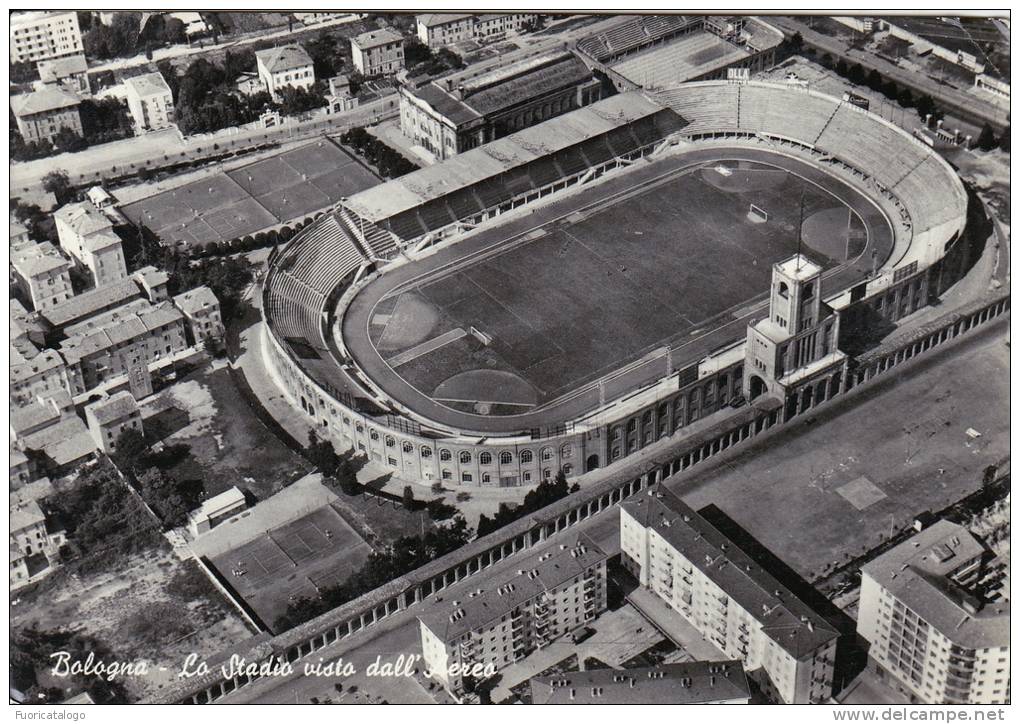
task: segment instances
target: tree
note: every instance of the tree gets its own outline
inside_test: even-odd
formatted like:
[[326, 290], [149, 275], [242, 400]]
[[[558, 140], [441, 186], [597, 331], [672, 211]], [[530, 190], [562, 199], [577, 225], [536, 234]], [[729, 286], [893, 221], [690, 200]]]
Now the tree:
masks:
[[405, 509], [410, 511], [414, 510], [416, 501], [412, 487], [408, 485], [403, 488], [402, 502]]
[[792, 54], [796, 54], [800, 53], [803, 47], [803, 36], [798, 30], [789, 38], [789, 47]]
[[116, 438], [111, 458], [120, 470], [127, 472], [132, 472], [146, 465], [149, 447], [142, 433], [133, 428], [127, 428]]
[[989, 123], [985, 123], [983, 126], [976, 142], [977, 147], [983, 151], [990, 151], [995, 149], [997, 145], [997, 141], [995, 137], [994, 130]]
[[306, 449], [305, 454], [308, 459], [324, 476], [329, 477], [333, 476], [338, 467], [339, 459], [335, 452], [332, 443], [327, 440], [319, 440], [314, 430], [309, 430], [309, 443]]
[[62, 206], [74, 199], [75, 188], [71, 185], [67, 172], [57, 170], [49, 173], [42, 179], [42, 186], [45, 191], [54, 195], [58, 206]]
[[189, 511], [198, 506], [201, 495], [190, 486], [183, 485], [173, 476], [163, 471], [152, 468], [139, 475], [138, 481], [140, 492], [145, 501], [159, 517], [168, 529], [178, 527], [186, 523]]
[[995, 480], [998, 470], [997, 466], [994, 464], [990, 464], [984, 468], [982, 478], [982, 486], [987, 487], [992, 484]]

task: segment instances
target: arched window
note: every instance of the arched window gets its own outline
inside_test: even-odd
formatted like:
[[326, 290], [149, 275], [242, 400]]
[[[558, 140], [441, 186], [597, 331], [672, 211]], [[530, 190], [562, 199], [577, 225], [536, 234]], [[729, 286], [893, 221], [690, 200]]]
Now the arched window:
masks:
[[499, 459], [500, 465], [508, 465], [512, 463], [512, 454], [508, 451], [502, 451], [499, 455]]
[[661, 421], [665, 420], [668, 416], [668, 407], [666, 403], [662, 403], [658, 409], [658, 416]]
[[448, 462], [452, 459], [452, 455], [449, 449], [440, 449], [440, 460], [444, 462]]
[[523, 450], [520, 454], [520, 462], [523, 464], [528, 464], [533, 462], [533, 452], [530, 450]]
[[364, 432], [364, 428], [362, 424], [358, 423], [356, 426], [356, 432], [358, 433], [362, 433]]
[[462, 481], [465, 482], [472, 482], [473, 478], [471, 473], [467, 472], [463, 472], [462, 475]]
[[550, 468], [547, 468], [543, 469], [542, 474], [543, 480], [547, 480], [551, 479], [552, 475], [552, 472]]
[[413, 447], [412, 443], [405, 441], [402, 445], [402, 449], [404, 453], [408, 453], [408, 454], [413, 452]]
[[651, 424], [652, 418], [652, 414], [650, 409], [643, 414], [642, 420], [642, 424], [647, 426]]
[[483, 473], [482, 475], [481, 482], [484, 483], [491, 483], [491, 475], [488, 473]]
[[395, 439], [391, 436], [387, 435], [389, 436], [386, 436], [385, 443], [386, 447], [390, 447], [391, 448], [395, 446]]
[[479, 455], [479, 463], [482, 465], [490, 465], [492, 462], [492, 457], [490, 452], [484, 452]]
[[469, 464], [471, 461], [471, 453], [468, 451], [462, 451], [459, 456], [459, 462], [462, 464]]
[[560, 454], [562, 459], [569, 459], [572, 455], [572, 447], [568, 444], [564, 444], [560, 450]]
[[636, 431], [637, 423], [637, 419], [631, 419], [628, 423], [627, 428], [627, 432], [630, 433]]
[[541, 457], [542, 461], [548, 461], [552, 460], [554, 456], [554, 452], [552, 448], [547, 447], [542, 449], [541, 453]]
[[573, 472], [573, 467], [572, 465], [568, 463], [568, 464], [564, 465], [562, 469], [564, 474], [568, 476], [572, 474]]
[[421, 457], [424, 459], [430, 459], [432, 456], [432, 449], [426, 446], [421, 446]]
[[789, 290], [788, 285], [784, 282], [780, 282], [778, 292], [781, 297], [785, 298], [789, 298]]

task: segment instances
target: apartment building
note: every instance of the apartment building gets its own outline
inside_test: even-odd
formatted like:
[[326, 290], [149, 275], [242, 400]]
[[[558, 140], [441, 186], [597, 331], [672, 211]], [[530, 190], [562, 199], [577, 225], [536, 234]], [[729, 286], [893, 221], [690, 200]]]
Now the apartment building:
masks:
[[502, 39], [509, 35], [518, 33], [527, 25], [537, 18], [536, 14], [516, 13], [496, 13], [492, 14], [483, 14], [476, 16], [474, 33], [475, 38], [483, 42], [491, 42]]
[[49, 397], [62, 392], [66, 393], [70, 390], [65, 362], [56, 351], [49, 349], [41, 351], [22, 331], [18, 322], [12, 318], [9, 348], [9, 397], [12, 406], [19, 407], [31, 404], [39, 397]]
[[82, 53], [59, 58], [38, 61], [37, 68], [41, 82], [45, 85], [57, 86], [67, 91], [83, 97], [91, 96], [91, 90], [88, 75], [87, 61]]
[[735, 660], [722, 661], [697, 661], [623, 670], [613, 669], [598, 669], [531, 678], [530, 682], [531, 704], [554, 704], [585, 705], [596, 704], [627, 705], [658, 704], [680, 705], [695, 704], [749, 704], [751, 696], [749, 683], [741, 663]]
[[537, 18], [536, 14], [510, 13], [473, 15], [467, 14], [429, 13], [416, 16], [416, 33], [422, 43], [433, 49], [443, 47], [464, 40], [494, 41], [502, 38], [509, 34], [520, 32], [523, 28]]
[[29, 230], [21, 223], [12, 219], [9, 223], [10, 227], [9, 245], [12, 247], [30, 242]]
[[69, 255], [91, 272], [96, 286], [100, 287], [121, 280], [127, 276], [126, 262], [121, 240], [113, 231], [113, 224], [104, 213], [88, 202], [81, 202], [66, 205], [57, 210], [54, 214], [60, 245]]
[[83, 45], [76, 11], [35, 11], [12, 13], [10, 17], [10, 59], [11, 63], [42, 60], [83, 53]]
[[168, 361], [175, 355], [187, 349], [183, 314], [167, 301], [156, 305], [141, 299], [107, 313], [94, 317], [65, 329], [66, 339], [59, 344], [58, 351], [66, 362], [68, 383], [73, 395], [80, 395], [110, 380], [126, 378], [131, 369], [142, 366], [150, 368], [157, 363]]
[[996, 572], [992, 554], [963, 527], [943, 519], [863, 566], [857, 632], [870, 643], [869, 664], [884, 679], [915, 701], [927, 704], [1002, 704], [1010, 702], [1010, 606], [995, 586]]
[[351, 39], [352, 55], [353, 62], [357, 70], [366, 76], [389, 75], [396, 73], [404, 68], [404, 56], [403, 37], [395, 31], [388, 29], [383, 29], [363, 33]]
[[171, 90], [160, 72], [155, 72], [129, 78], [124, 81], [126, 99], [134, 124], [137, 134], [164, 129], [173, 125], [175, 117], [174, 103]]
[[206, 286], [200, 286], [178, 295], [173, 298], [173, 303], [184, 315], [190, 344], [202, 344], [208, 339], [219, 341], [223, 339], [224, 329], [218, 300], [210, 288]]
[[80, 99], [75, 95], [57, 87], [46, 87], [40, 90], [11, 97], [10, 105], [19, 133], [25, 142], [50, 143], [64, 128], [79, 136], [84, 136], [79, 111]]
[[64, 302], [74, 296], [70, 275], [71, 264], [50, 242], [30, 243], [11, 248], [11, 265], [15, 284], [36, 311], [44, 310]]
[[296, 44], [262, 50], [256, 53], [257, 72], [264, 90], [270, 93], [275, 100], [279, 101], [279, 91], [286, 86], [308, 89], [315, 83], [314, 65], [310, 55], [299, 45]]
[[455, 599], [442, 595], [429, 602], [419, 617], [424, 662], [434, 679], [441, 682], [455, 697], [464, 692], [464, 673], [454, 671], [459, 666], [490, 666], [497, 671], [591, 621], [606, 608], [606, 554], [581, 533], [562, 545], [546, 548], [542, 553], [521, 558], [516, 574], [501, 571], [500, 575], [479, 574], [476, 588]]
[[623, 566], [650, 590], [712, 642], [726, 657], [740, 660], [748, 673], [770, 697], [787, 704], [823, 703], [833, 695], [833, 677], [838, 631], [817, 612], [707, 520], [659, 484], [642, 495], [621, 504], [621, 556]]
[[142, 420], [138, 406], [130, 391], [123, 391], [89, 404], [85, 408], [86, 422], [90, 433], [98, 448], [110, 455], [116, 451], [116, 443], [121, 434], [130, 429], [144, 435]]

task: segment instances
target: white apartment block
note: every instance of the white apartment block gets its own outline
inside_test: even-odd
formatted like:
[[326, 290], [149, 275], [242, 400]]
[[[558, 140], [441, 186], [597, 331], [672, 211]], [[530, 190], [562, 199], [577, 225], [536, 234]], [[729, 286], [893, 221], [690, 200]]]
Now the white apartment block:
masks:
[[71, 264], [50, 242], [36, 244], [31, 242], [11, 248], [11, 265], [13, 269], [15, 284], [30, 302], [34, 310], [39, 311], [47, 309], [68, 300], [74, 295], [69, 272]]
[[624, 567], [718, 648], [725, 657], [740, 660], [749, 676], [757, 681], [765, 693], [786, 704], [826, 703], [833, 694], [833, 679], [838, 633], [831, 624], [743, 551], [721, 531], [663, 487], [655, 486], [640, 496], [621, 504], [621, 559]]
[[303, 48], [297, 44], [263, 50], [256, 52], [257, 69], [258, 75], [265, 90], [271, 94], [275, 100], [279, 101], [279, 93], [282, 88], [288, 87], [309, 89], [314, 83], [315, 79], [313, 60]]
[[85, 406], [86, 422], [90, 433], [98, 448], [109, 454], [116, 452], [116, 443], [121, 434], [130, 429], [144, 435], [142, 420], [137, 403], [129, 391], [123, 391]]
[[172, 93], [161, 73], [155, 72], [129, 78], [124, 81], [126, 100], [138, 134], [167, 128], [173, 125], [175, 116]]
[[367, 76], [388, 75], [396, 73], [404, 68], [404, 59], [403, 36], [392, 30], [384, 29], [363, 33], [351, 39], [352, 55], [353, 62], [358, 71]]
[[520, 32], [523, 27], [537, 18], [536, 14], [506, 13], [474, 15], [468, 14], [429, 13], [416, 16], [416, 33], [422, 43], [433, 49], [443, 47], [464, 40], [494, 41], [502, 38], [509, 34]]
[[32, 62], [82, 53], [83, 47], [76, 11], [51, 12], [44, 11], [12, 13], [10, 17], [10, 59], [11, 63], [30, 61]]
[[126, 261], [120, 238], [113, 231], [113, 225], [107, 216], [87, 201], [64, 206], [54, 213], [54, 217], [61, 247], [75, 260], [90, 270], [98, 288], [127, 277]]
[[222, 340], [225, 333], [218, 300], [210, 288], [206, 286], [201, 286], [178, 295], [173, 298], [173, 303], [184, 315], [190, 338], [193, 344], [203, 344], [207, 339]]
[[869, 662], [876, 672], [914, 701], [929, 704], [999, 705], [1010, 702], [1010, 605], [999, 594], [979, 596], [972, 591], [978, 581], [987, 592], [996, 588], [988, 585], [990, 552], [963, 527], [947, 521], [940, 521], [863, 566], [857, 632], [870, 643]]
[[543, 553], [521, 558], [516, 574], [504, 571], [499, 575], [480, 575], [476, 588], [455, 598], [442, 594], [430, 602], [419, 616], [423, 656], [426, 668], [456, 697], [464, 688], [464, 673], [452, 673], [457, 667], [490, 666], [497, 671], [590, 622], [606, 608], [607, 555], [581, 533], [562, 545], [546, 548]]

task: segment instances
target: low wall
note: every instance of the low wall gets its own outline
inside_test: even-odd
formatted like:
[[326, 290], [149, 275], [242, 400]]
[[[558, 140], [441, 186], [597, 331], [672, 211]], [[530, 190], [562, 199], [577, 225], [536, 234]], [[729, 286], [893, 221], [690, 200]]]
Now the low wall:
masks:
[[[247, 655], [249, 662], [283, 660], [294, 662], [361, 631], [398, 612], [417, 605], [438, 592], [513, 555], [530, 548], [670, 476], [690, 468], [806, 412], [784, 418], [783, 408], [768, 410], [752, 406], [737, 409], [726, 419], [679, 442], [676, 449], [664, 457], [626, 466], [626, 462], [607, 479], [596, 482], [526, 518], [521, 519], [335, 609], [260, 644]], [[1007, 314], [1010, 308], [1009, 290], [1004, 290], [944, 316], [864, 354], [853, 364], [841, 390], [830, 399], [881, 376], [902, 362], [929, 351]], [[216, 669], [203, 676], [184, 682], [160, 695], [159, 703], [211, 703], [258, 679], [241, 675], [227, 680]]]

